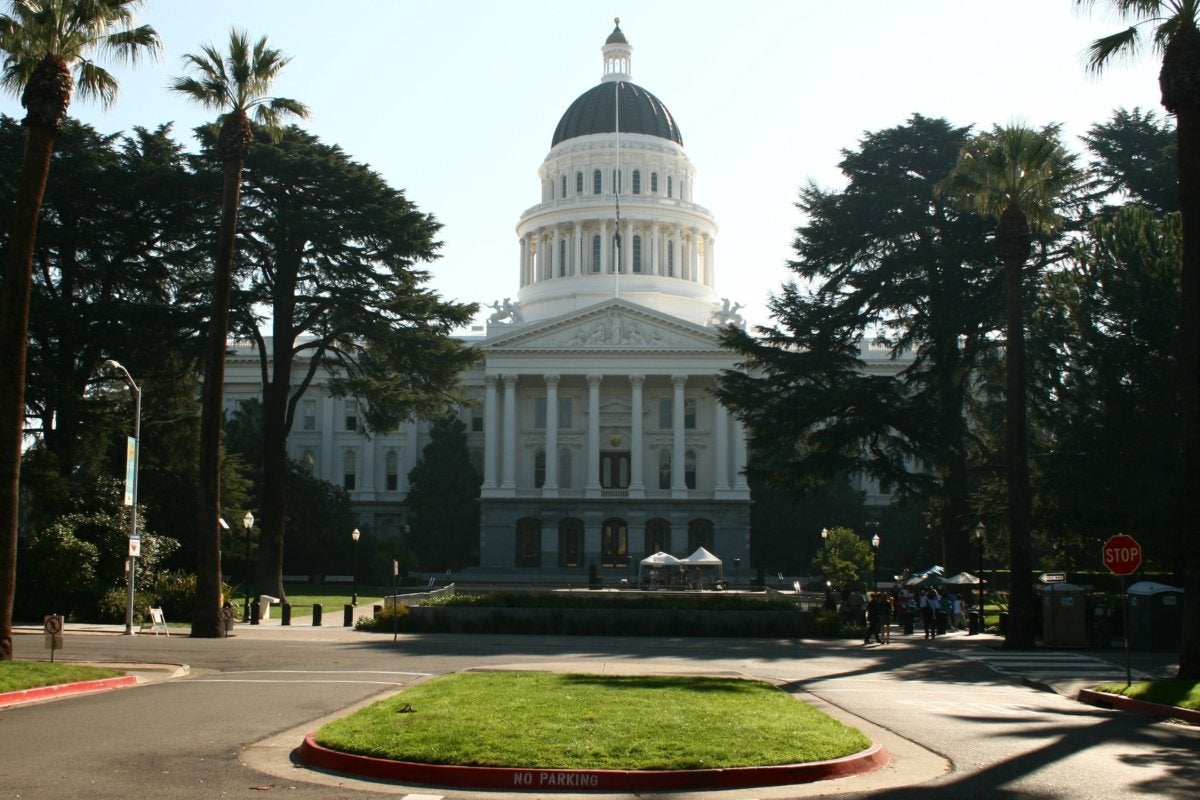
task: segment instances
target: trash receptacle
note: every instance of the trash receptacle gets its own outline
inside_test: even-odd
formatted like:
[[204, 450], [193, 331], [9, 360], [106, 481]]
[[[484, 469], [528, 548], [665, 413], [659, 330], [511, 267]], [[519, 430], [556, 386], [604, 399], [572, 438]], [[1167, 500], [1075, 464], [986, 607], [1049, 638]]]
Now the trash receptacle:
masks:
[[1043, 645], [1053, 647], [1087, 647], [1086, 591], [1083, 587], [1067, 583], [1046, 584], [1042, 589]]
[[981, 631], [981, 614], [977, 611], [972, 611], [969, 616], [969, 635], [978, 635]]
[[1182, 589], [1151, 581], [1140, 581], [1129, 586], [1126, 591], [1129, 608], [1129, 629], [1127, 633], [1131, 648], [1141, 650], [1172, 650], [1180, 647], [1182, 638]]

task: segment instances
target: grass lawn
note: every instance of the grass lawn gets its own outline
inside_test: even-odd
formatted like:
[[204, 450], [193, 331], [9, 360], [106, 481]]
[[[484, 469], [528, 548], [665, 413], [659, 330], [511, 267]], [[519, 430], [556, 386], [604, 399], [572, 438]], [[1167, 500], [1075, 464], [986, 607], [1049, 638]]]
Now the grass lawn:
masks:
[[869, 738], [764, 682], [689, 676], [622, 676], [528, 672], [487, 672], [447, 675], [424, 682], [319, 729], [316, 742], [331, 749], [377, 757], [437, 764], [541, 768], [670, 770], [801, 763], [842, 757], [867, 749]]
[[1128, 686], [1122, 683], [1101, 685], [1096, 687], [1096, 691], [1120, 695], [1143, 701], [1200, 711], [1200, 682], [1187, 680], [1167, 679], [1157, 681], [1135, 682]]
[[68, 683], [116, 677], [124, 675], [124, 671], [116, 669], [44, 662], [10, 660], [0, 662], [0, 692], [9, 692]]

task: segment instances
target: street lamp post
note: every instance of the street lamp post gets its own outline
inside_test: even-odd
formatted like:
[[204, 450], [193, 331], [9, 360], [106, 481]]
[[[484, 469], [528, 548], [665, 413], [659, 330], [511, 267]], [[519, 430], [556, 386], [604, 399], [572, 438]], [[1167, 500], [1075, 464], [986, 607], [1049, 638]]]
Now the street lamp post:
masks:
[[357, 544], [361, 535], [359, 530], [356, 528], [351, 532], [352, 539], [354, 543], [353, 548], [353, 561], [352, 584], [352, 605], [357, 606], [357, 590], [356, 586], [357, 576]]
[[140, 440], [140, 419], [141, 391], [126, 368], [115, 360], [110, 359], [105, 362], [106, 368], [120, 372], [133, 393], [135, 401], [135, 416], [132, 454], [132, 487], [127, 493], [131, 506], [128, 558], [127, 587], [127, 601], [125, 635], [132, 635], [135, 598], [136, 558], [135, 553], [140, 552], [140, 538], [137, 527], [138, 514], [137, 505], [137, 493]]
[[243, 518], [243, 523], [245, 530], [245, 574], [244, 578], [245, 584], [245, 601], [243, 622], [251, 622], [251, 574], [252, 570], [251, 563], [251, 533], [255, 520], [253, 514], [248, 511]]
[[984, 626], [984, 601], [983, 580], [982, 576], [983, 570], [984, 548], [984, 542], [986, 531], [986, 525], [981, 521], [977, 523], [974, 532], [974, 536], [977, 542], [979, 550], [979, 568], [977, 577], [978, 583], [978, 599], [976, 611], [978, 620], [975, 632], [982, 633]]
[[881, 539], [877, 532], [871, 539], [873, 550], [872, 585], [872, 589], [878, 590], [878, 581], [877, 560]]

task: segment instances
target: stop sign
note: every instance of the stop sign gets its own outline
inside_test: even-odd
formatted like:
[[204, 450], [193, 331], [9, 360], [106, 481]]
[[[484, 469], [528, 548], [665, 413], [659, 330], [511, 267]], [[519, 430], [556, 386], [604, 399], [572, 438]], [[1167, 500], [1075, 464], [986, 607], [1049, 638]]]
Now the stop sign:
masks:
[[1113, 535], [1103, 546], [1102, 551], [1104, 565], [1113, 573], [1117, 575], [1129, 575], [1137, 571], [1142, 562], [1142, 551], [1137, 541], [1131, 536], [1124, 534]]

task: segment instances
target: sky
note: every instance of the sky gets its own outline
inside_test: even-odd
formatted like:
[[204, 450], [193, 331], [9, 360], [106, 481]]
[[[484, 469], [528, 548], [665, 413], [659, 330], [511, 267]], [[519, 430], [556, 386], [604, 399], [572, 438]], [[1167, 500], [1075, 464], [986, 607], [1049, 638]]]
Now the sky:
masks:
[[[275, 94], [305, 102], [312, 115], [300, 125], [372, 169], [443, 223], [441, 257], [430, 265], [431, 287], [447, 299], [484, 304], [518, 294], [517, 221], [541, 197], [537, 170], [546, 156], [559, 118], [575, 98], [600, 82], [603, 71], [601, 48], [617, 16], [633, 50], [631, 79], [663, 101], [680, 127], [686, 152], [697, 171], [693, 199], [717, 219], [716, 294], [744, 304], [743, 315], [751, 325], [770, 323], [765, 302], [792, 275], [786, 268], [801, 215], [794, 203], [809, 181], [829, 190], [841, 187], [841, 151], [856, 149], [864, 134], [902, 125], [914, 112], [982, 129], [1018, 121], [1037, 126], [1061, 122], [1068, 147], [1082, 151], [1078, 137], [1120, 108], [1161, 109], [1157, 84], [1158, 58], [1152, 54], [1112, 66], [1099, 79], [1084, 70], [1084, 51], [1091, 41], [1126, 25], [1101, 13], [1079, 13], [1073, 0], [864, 0], [844, 4], [820, 0], [640, 0], [601, 5], [553, 0], [322, 0], [149, 0], [138, 18], [158, 30], [166, 50], [158, 62], [131, 67], [97, 59], [120, 80], [120, 96], [110, 109], [75, 99], [68, 113], [105, 134], [173, 122], [176, 138], [193, 150], [192, 129], [216, 117], [166, 88], [173, 78], [188, 74], [181, 57], [211, 43], [224, 52], [230, 27], [239, 27], [293, 57], [275, 86]], [[23, 117], [17, 98], [2, 95], [0, 113]]]

